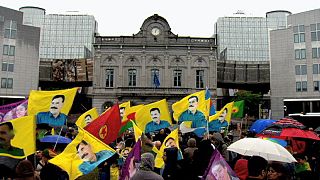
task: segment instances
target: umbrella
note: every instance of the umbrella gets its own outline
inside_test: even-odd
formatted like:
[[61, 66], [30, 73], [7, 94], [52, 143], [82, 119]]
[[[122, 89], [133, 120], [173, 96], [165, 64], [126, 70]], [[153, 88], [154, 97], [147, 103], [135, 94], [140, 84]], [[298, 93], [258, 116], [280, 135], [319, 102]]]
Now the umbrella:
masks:
[[259, 133], [267, 127], [271, 125], [272, 123], [276, 122], [276, 120], [268, 119], [259, 119], [255, 121], [250, 128], [249, 131], [257, 133]]
[[305, 130], [298, 128], [282, 128], [270, 126], [271, 127], [269, 127], [261, 132], [261, 133], [257, 135], [259, 136], [263, 135], [261, 136], [273, 137], [282, 139], [293, 138], [302, 138], [307, 139], [320, 140], [320, 139], [315, 133], [315, 132], [309, 130]]
[[61, 136], [57, 135], [46, 135], [48, 136], [44, 136], [41, 140], [40, 138], [40, 142], [57, 143], [55, 142], [59, 143], [64, 144], [69, 144], [72, 140], [66, 137]]
[[305, 126], [301, 123], [296, 120], [295, 120], [291, 118], [283, 118], [277, 121], [272, 124], [273, 126], [277, 126], [281, 128], [297, 128], [304, 129], [307, 127]]
[[259, 138], [243, 138], [231, 144], [227, 149], [234, 152], [244, 155], [249, 156], [253, 156], [253, 155], [262, 157], [269, 161], [276, 161], [289, 163], [297, 161], [295, 159], [285, 148], [278, 144], [270, 141]]

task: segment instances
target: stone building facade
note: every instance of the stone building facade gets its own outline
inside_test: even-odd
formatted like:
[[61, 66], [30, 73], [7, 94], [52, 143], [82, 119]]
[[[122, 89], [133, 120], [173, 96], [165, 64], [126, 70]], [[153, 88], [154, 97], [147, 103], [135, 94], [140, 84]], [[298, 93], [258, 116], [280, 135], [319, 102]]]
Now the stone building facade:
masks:
[[172, 32], [168, 22], [161, 16], [156, 14], [147, 18], [143, 23], [138, 33], [131, 36], [96, 36], [94, 46], [95, 51], [94, 60], [94, 71], [92, 97], [93, 101], [92, 105], [102, 111], [106, 106], [110, 106], [116, 102], [121, 103], [130, 100], [132, 105], [141, 104], [146, 104], [166, 98], [170, 105], [185, 96], [194, 92], [208, 88], [215, 94], [217, 86], [217, 47], [215, 38], [181, 37]]

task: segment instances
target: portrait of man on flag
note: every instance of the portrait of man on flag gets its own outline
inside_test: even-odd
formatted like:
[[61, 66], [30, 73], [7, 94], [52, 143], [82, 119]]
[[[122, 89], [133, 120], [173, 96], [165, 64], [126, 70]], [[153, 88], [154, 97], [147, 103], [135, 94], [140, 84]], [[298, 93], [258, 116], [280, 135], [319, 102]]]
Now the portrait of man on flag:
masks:
[[98, 112], [96, 108], [92, 108], [81, 115], [76, 122], [76, 125], [79, 127], [83, 128], [89, 124], [99, 116]]
[[145, 105], [138, 111], [137, 110], [136, 116], [135, 114], [137, 120], [136, 121], [137, 126], [144, 132], [147, 133], [154, 133], [158, 131], [160, 131], [160, 129], [168, 128], [171, 124], [171, 119], [166, 99], [164, 99], [159, 101]]
[[71, 143], [65, 148], [63, 152], [59, 154], [49, 161], [51, 163], [58, 166], [69, 174], [69, 179], [75, 179], [80, 176], [87, 174], [93, 171], [98, 165], [106, 160], [115, 154], [115, 150], [110, 147], [99, 140], [86, 131], [79, 127], [79, 133]]
[[[38, 134], [44, 134], [47, 132], [51, 131], [52, 128], [57, 128], [58, 132], [59, 132], [62, 126], [66, 125], [67, 121], [67, 116], [72, 106], [74, 98], [77, 92], [77, 88], [73, 88], [71, 89], [51, 91], [40, 91], [32, 90], [29, 97], [28, 104], [28, 115], [36, 115], [37, 128], [42, 132]], [[42, 135], [38, 136], [41, 137]]]
[[222, 133], [226, 130], [230, 123], [231, 119], [232, 110], [234, 102], [231, 102], [227, 104], [218, 112], [216, 114], [209, 117], [209, 131], [217, 132]]
[[185, 121], [191, 121], [191, 128], [205, 127], [207, 124], [206, 118], [208, 115], [209, 107], [209, 103], [210, 102], [205, 99], [205, 90], [204, 90], [192, 94], [173, 104], [172, 108], [174, 112], [174, 120], [178, 120], [179, 124], [180, 124]]
[[23, 117], [14, 119], [14, 120], [9, 121], [1, 123], [0, 124], [0, 156], [6, 156], [20, 159], [25, 157], [35, 152], [35, 128], [34, 117], [32, 116], [25, 116]]
[[130, 107], [130, 101], [129, 101], [122, 103], [119, 105], [120, 113], [120, 114], [121, 119], [122, 121], [125, 114], [126, 110], [128, 110]]

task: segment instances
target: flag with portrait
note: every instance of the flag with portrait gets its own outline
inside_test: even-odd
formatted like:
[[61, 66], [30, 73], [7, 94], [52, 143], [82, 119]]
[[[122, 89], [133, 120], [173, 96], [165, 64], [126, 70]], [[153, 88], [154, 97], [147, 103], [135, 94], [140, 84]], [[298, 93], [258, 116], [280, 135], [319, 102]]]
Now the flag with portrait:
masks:
[[0, 122], [3, 122], [11, 120], [17, 118], [22, 117], [27, 115], [28, 104], [28, 100], [23, 100], [21, 101], [1, 106], [0, 107]]
[[230, 124], [232, 112], [232, 107], [233, 109], [234, 102], [229, 102], [231, 103], [228, 103], [219, 111], [215, 114], [209, 117], [209, 122], [216, 120], [218, 120], [221, 115], [226, 112], [225, 119], [228, 123], [229, 124]]
[[174, 120], [178, 121], [180, 117], [184, 112], [188, 111], [189, 106], [190, 102], [189, 104], [190, 97], [191, 98], [195, 97], [196, 101], [197, 101], [198, 107], [195, 108], [202, 113], [206, 117], [208, 117], [209, 111], [209, 104], [210, 106], [208, 99], [207, 101], [205, 97], [206, 91], [204, 90], [201, 91], [197, 92], [189, 95], [178, 101], [172, 105], [173, 114]]
[[[135, 117], [137, 126], [144, 132], [147, 133], [158, 131], [163, 128], [168, 128], [171, 124], [171, 118], [166, 99], [164, 99], [159, 101], [145, 105], [140, 109], [136, 112]], [[159, 124], [156, 122], [154, 122], [158, 120]]]
[[36, 146], [35, 144], [36, 140], [35, 135], [36, 137], [35, 117], [33, 116], [22, 116], [24, 117], [17, 118], [6, 122], [0, 123], [0, 156], [6, 156], [19, 159], [24, 158], [29, 155], [33, 154], [36, 150]]
[[130, 107], [130, 101], [129, 101], [122, 103], [119, 105], [120, 113], [121, 120], [123, 120], [123, 118], [126, 113]]
[[217, 149], [215, 149], [212, 154], [209, 164], [203, 176], [202, 175], [202, 180], [218, 180], [222, 179], [239, 180], [239, 179], [236, 174], [231, 168], [222, 156]]
[[110, 147], [99, 140], [86, 131], [79, 127], [79, 133], [71, 143], [67, 145], [63, 152], [53, 158], [49, 162], [56, 165], [68, 173], [70, 179], [75, 179], [80, 176], [87, 174], [91, 172], [100, 164], [115, 154], [115, 150]]
[[178, 157], [177, 155], [178, 160], [183, 159], [182, 153], [179, 146], [178, 132], [178, 128], [174, 130], [164, 139], [164, 140], [159, 150], [160, 151], [155, 151], [156, 155], [155, 162], [155, 167], [160, 168], [162, 168], [164, 165], [163, 157], [165, 149], [168, 148], [178, 148], [178, 152], [177, 150], [178, 155]]
[[96, 108], [93, 108], [89, 110], [84, 113], [77, 119], [76, 124], [79, 127], [83, 128], [93, 121], [94, 120], [99, 116], [98, 112]]

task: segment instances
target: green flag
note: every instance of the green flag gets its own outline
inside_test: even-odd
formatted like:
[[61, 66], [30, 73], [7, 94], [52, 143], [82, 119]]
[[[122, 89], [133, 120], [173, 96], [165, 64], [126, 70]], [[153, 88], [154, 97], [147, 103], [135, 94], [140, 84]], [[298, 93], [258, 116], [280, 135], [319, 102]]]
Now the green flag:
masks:
[[238, 101], [234, 102], [234, 103], [232, 111], [232, 118], [241, 118], [243, 117], [244, 105], [244, 100], [240, 100], [242, 101]]

